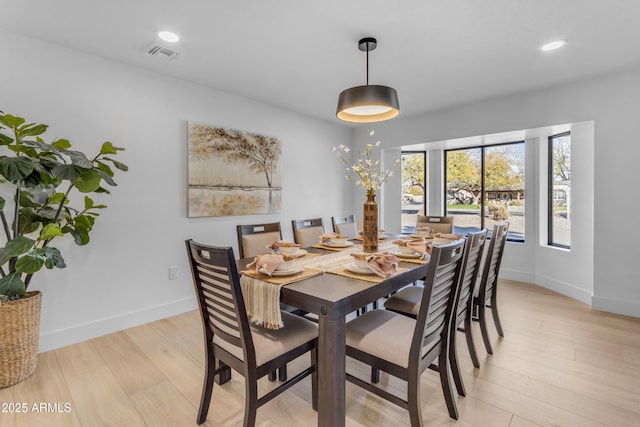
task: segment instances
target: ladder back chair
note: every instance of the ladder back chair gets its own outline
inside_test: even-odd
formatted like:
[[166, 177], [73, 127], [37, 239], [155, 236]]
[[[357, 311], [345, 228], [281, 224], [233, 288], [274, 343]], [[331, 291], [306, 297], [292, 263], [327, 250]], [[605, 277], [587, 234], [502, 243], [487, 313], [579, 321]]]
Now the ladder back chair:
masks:
[[359, 232], [356, 225], [355, 215], [351, 215], [343, 217], [336, 216], [332, 217], [332, 221], [333, 227], [334, 232], [341, 234], [346, 235], [348, 239], [353, 239], [359, 237]]
[[[317, 325], [301, 317], [283, 312], [284, 327], [277, 330], [270, 330], [249, 324], [232, 247], [206, 246], [187, 239], [186, 246], [204, 332], [204, 343], [206, 351], [204, 380], [201, 399], [196, 421], [199, 425], [206, 421], [212, 395], [215, 375], [224, 375], [230, 367], [245, 377], [245, 404], [243, 426], [250, 427], [255, 425], [257, 408], [263, 405], [307, 376], [312, 375], [312, 407], [317, 410], [317, 378], [316, 367]], [[272, 372], [277, 368], [306, 353], [310, 353], [311, 365], [296, 375], [260, 397], [258, 393], [258, 380]]]
[[[451, 322], [449, 356], [453, 377], [458, 393], [462, 396], [466, 395], [457, 356], [456, 337], [456, 331], [464, 332], [471, 359], [476, 368], [480, 367], [473, 339], [471, 324], [471, 310], [473, 299], [473, 288], [476, 282], [487, 233], [486, 229], [479, 232], [467, 234], [464, 250], [462, 269], [460, 275], [461, 281], [456, 299], [453, 321]], [[405, 288], [387, 300], [385, 304], [386, 309], [411, 317], [416, 318], [419, 311], [423, 292], [423, 287], [414, 286]]]
[[312, 218], [314, 219], [296, 220], [292, 220], [292, 225], [294, 241], [304, 247], [309, 247], [319, 242], [320, 238], [324, 233], [323, 218]]
[[473, 304], [473, 312], [479, 322], [484, 344], [486, 349], [489, 354], [493, 354], [487, 326], [486, 307], [490, 307], [496, 329], [500, 337], [504, 337], [503, 329], [501, 323], [498, 312], [497, 301], [497, 293], [498, 275], [505, 246], [508, 233], [509, 221], [502, 224], [495, 224], [493, 230], [488, 248], [485, 252], [483, 263], [484, 263], [483, 269], [474, 293]]
[[373, 378], [368, 382], [347, 373], [347, 380], [409, 411], [411, 426], [423, 426], [420, 398], [420, 378], [422, 373], [436, 361], [439, 367], [439, 376], [450, 418], [459, 419], [449, 372], [448, 351], [450, 328], [462, 265], [464, 240], [459, 240], [446, 245], [434, 247], [429, 265], [424, 267], [426, 271], [425, 288], [416, 320], [387, 310], [370, 310], [346, 324], [346, 355], [405, 381], [407, 385], [407, 399], [405, 400], [375, 385], [377, 378]]
[[278, 240], [282, 239], [281, 227], [279, 222], [273, 223], [258, 224], [244, 225], [237, 225], [237, 232], [239, 252], [240, 258], [245, 258], [254, 257], [267, 251], [266, 246]]
[[[268, 252], [267, 246], [275, 241], [282, 239], [281, 227], [279, 222], [271, 223], [243, 225], [237, 225], [237, 232], [239, 252], [240, 258], [250, 258]], [[281, 303], [281, 309], [294, 314], [304, 316], [306, 312], [285, 304]], [[278, 369], [278, 378], [282, 381], [287, 381], [287, 367], [284, 365]], [[275, 372], [270, 374], [269, 379], [275, 382], [276, 376]]]
[[437, 233], [442, 233], [449, 234], [453, 232], [453, 216], [426, 216], [418, 215], [417, 220], [416, 227], [422, 227], [427, 226], [432, 228]]

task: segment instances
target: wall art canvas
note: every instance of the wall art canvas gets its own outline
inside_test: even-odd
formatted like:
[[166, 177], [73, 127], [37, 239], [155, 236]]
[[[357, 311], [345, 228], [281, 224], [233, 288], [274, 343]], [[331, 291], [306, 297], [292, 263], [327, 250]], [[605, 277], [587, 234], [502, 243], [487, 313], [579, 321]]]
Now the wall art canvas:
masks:
[[277, 138], [239, 130], [192, 122], [188, 122], [188, 217], [227, 216], [278, 213], [281, 208], [281, 179], [279, 171], [279, 159], [281, 152], [281, 141]]

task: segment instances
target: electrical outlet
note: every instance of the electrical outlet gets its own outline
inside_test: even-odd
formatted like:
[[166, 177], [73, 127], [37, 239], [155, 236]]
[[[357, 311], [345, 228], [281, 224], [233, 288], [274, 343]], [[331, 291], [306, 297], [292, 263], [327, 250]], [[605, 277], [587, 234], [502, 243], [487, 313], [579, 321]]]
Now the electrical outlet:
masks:
[[170, 280], [174, 280], [178, 278], [178, 267], [176, 266], [169, 266], [169, 278]]

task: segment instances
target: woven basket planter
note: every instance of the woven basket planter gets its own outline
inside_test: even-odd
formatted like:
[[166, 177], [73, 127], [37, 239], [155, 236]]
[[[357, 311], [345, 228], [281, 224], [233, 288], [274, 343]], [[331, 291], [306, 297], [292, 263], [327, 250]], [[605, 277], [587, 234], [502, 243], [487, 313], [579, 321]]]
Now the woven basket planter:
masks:
[[37, 362], [41, 306], [41, 295], [39, 291], [27, 292], [27, 297], [19, 300], [11, 301], [0, 304], [0, 388], [9, 387], [26, 379], [34, 372]]

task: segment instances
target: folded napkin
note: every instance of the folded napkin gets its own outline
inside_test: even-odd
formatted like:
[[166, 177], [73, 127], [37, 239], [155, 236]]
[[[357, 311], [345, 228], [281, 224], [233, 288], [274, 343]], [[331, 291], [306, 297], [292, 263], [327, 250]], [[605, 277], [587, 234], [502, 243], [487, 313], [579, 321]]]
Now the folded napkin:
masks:
[[340, 238], [345, 239], [349, 236], [331, 232], [329, 233], [324, 233], [320, 238], [320, 239], [319, 243], [323, 244], [328, 242], [332, 239]]
[[269, 247], [273, 252], [278, 253], [280, 252], [280, 248], [283, 247], [296, 247], [300, 249], [301, 245], [293, 242], [282, 240], [278, 240], [271, 244]]
[[386, 278], [397, 271], [398, 263], [398, 258], [394, 255], [385, 251], [384, 253], [378, 253], [366, 255], [365, 259], [366, 259], [368, 265], [374, 273], [381, 277]]
[[406, 240], [400, 239], [392, 241], [392, 243], [401, 246], [406, 246], [411, 248], [420, 255], [424, 258], [426, 254], [431, 255], [433, 241], [428, 241], [423, 238], [418, 238], [420, 239], [416, 239]]
[[246, 266], [249, 269], [255, 269], [256, 273], [263, 273], [269, 276], [284, 262], [284, 256], [279, 254], [264, 254], [256, 256], [253, 262]]
[[433, 234], [433, 237], [441, 238], [445, 238], [451, 240], [458, 240], [462, 238], [462, 235], [460, 234], [454, 234], [440, 233], [437, 233]]

